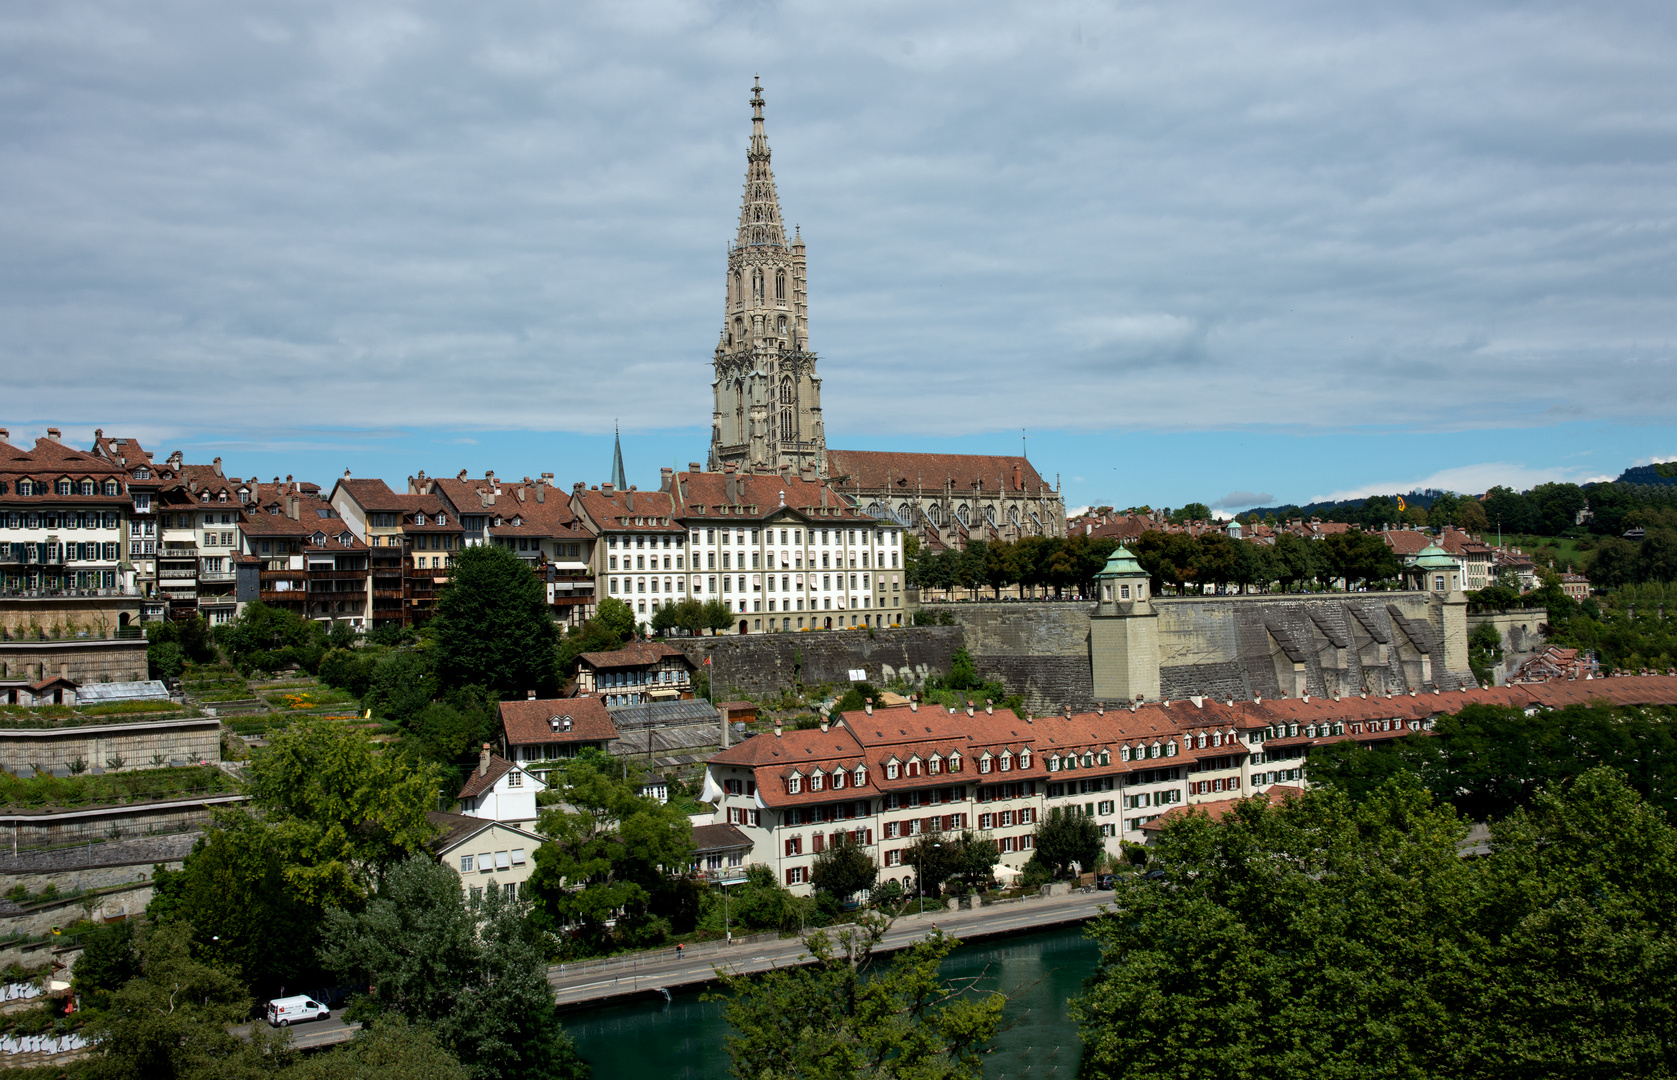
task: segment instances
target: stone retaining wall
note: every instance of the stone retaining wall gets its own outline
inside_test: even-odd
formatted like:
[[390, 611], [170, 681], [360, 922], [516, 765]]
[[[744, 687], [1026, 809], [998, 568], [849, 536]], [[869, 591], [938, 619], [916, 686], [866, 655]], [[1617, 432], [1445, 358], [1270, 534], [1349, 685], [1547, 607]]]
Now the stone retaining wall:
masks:
[[154, 767], [153, 756], [161, 756], [165, 765], [172, 761], [221, 763], [221, 723], [214, 718], [190, 717], [177, 719], [78, 726], [0, 729], [0, 767], [15, 773], [36, 765], [44, 769], [73, 764], [78, 758], [88, 766], [104, 767], [113, 756], [123, 758], [123, 769]]
[[877, 629], [871, 635], [864, 629], [677, 639], [669, 641], [697, 666], [712, 657], [711, 677], [717, 701], [743, 693], [759, 698], [772, 697], [791, 689], [796, 682], [808, 687], [823, 684], [848, 685], [850, 669], [865, 670], [868, 681], [880, 686], [901, 677], [918, 686], [931, 674], [948, 675], [954, 651], [963, 644], [961, 627], [906, 627]]
[[[78, 683], [142, 681], [148, 678], [147, 642], [144, 638], [130, 639], [70, 639], [61, 640], [0, 640], [0, 679], [37, 681], [60, 675]], [[15, 633], [21, 632], [27, 627], [8, 620], [7, 629]], [[138, 603], [136, 599], [134, 618], [138, 618]]]
[[15, 812], [0, 814], [0, 850], [21, 852], [30, 848], [53, 847], [91, 840], [134, 838], [196, 831], [209, 821], [212, 808], [219, 806], [234, 806], [246, 801], [247, 796], [229, 793], [196, 798], [172, 799], [123, 805], [39, 813]]

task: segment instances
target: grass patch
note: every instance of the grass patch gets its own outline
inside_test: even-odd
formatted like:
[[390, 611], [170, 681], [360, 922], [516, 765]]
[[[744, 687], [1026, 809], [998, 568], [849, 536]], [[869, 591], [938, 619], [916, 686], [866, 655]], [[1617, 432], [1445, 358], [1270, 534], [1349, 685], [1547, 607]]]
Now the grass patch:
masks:
[[80, 713], [90, 716], [105, 716], [179, 711], [181, 707], [170, 701], [124, 701], [80, 707]]
[[290, 711], [306, 710], [332, 706], [354, 705], [358, 703], [354, 696], [344, 691], [330, 688], [320, 688], [303, 691], [296, 691], [265, 694], [265, 698], [271, 705]]
[[118, 804], [170, 796], [223, 793], [235, 790], [235, 781], [216, 766], [189, 766], [181, 768], [159, 768], [95, 775], [86, 774], [68, 777], [36, 776], [26, 780], [0, 771], [0, 805], [12, 808], [38, 809], [46, 807], [69, 808], [92, 805]]

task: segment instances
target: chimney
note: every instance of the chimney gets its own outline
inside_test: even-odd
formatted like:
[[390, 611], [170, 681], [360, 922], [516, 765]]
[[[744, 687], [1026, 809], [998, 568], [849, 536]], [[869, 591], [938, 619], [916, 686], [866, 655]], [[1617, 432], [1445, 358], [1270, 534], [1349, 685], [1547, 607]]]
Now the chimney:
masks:
[[994, 712], [992, 699], [986, 699], [986, 715], [993, 715]]
[[480, 777], [486, 775], [489, 768], [491, 753], [490, 743], [483, 743], [479, 759], [478, 774]]
[[865, 709], [867, 716], [873, 716], [873, 709], [874, 701], [871, 697], [866, 699], [865, 700]]
[[47, 438], [55, 442], [61, 441], [61, 429], [54, 427], [47, 428]]
[[774, 734], [776, 738], [780, 738], [782, 735], [782, 726], [778, 719], [774, 725]]
[[661, 481], [660, 492], [668, 492], [672, 489], [674, 471], [673, 467], [663, 467], [660, 469]]
[[0, 428], [0, 442], [9, 443], [9, 429]]
[[351, 469], [347, 467], [344, 471], [344, 478], [350, 478], [351, 474]]
[[293, 520], [300, 520], [300, 500], [296, 494], [287, 494], [285, 501], [285, 515]]
[[212, 467], [218, 477], [224, 477], [222, 465], [223, 458], [219, 457], [213, 458]]
[[1097, 702], [1096, 709], [1097, 715], [1104, 717], [1104, 702]]
[[703, 471], [700, 463], [696, 462], [689, 462], [689, 471], [695, 473], [699, 473]]
[[599, 490], [608, 497], [614, 495], [614, 486], [610, 483], [604, 483], [600, 485]]
[[536, 691], [532, 689], [527, 691], [527, 700], [536, 700], [537, 696]]
[[829, 721], [827, 717], [823, 716], [820, 723], [820, 731], [823, 733], [827, 733], [829, 729]]
[[918, 713], [919, 704], [918, 699], [910, 699], [909, 705], [911, 712]]
[[573, 485], [573, 494], [579, 494], [587, 490], [586, 482], [575, 482]]
[[970, 702], [966, 704], [965, 709], [966, 714], [970, 717], [974, 716], [975, 712], [974, 706]]

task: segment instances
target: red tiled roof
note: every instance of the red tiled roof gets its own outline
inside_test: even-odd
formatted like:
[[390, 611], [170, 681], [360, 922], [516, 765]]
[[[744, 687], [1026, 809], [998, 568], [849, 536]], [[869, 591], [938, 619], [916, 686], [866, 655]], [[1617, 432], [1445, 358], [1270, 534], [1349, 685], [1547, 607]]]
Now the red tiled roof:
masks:
[[678, 511], [668, 493], [656, 491], [606, 491], [604, 487], [573, 491], [572, 508], [599, 531], [628, 531], [644, 533], [684, 533], [686, 528], [672, 518]]
[[481, 773], [477, 767], [472, 770], [456, 798], [461, 800], [475, 797], [492, 789], [499, 779], [514, 768], [513, 763], [491, 753], [487, 770]]
[[695, 853], [701, 854], [710, 852], [753, 847], [753, 841], [737, 828], [729, 824], [694, 825], [692, 832]]
[[648, 666], [668, 657], [677, 656], [686, 657], [680, 650], [660, 642], [632, 642], [615, 651], [580, 654], [579, 659], [596, 668], [618, 668]]
[[[498, 709], [508, 745], [563, 744], [582, 742], [605, 742], [618, 739], [618, 732], [604, 705], [597, 697], [546, 699], [502, 702]], [[551, 720], [557, 718], [571, 718], [572, 723], [569, 731], [557, 730]]]
[[381, 479], [354, 479], [346, 477], [338, 480], [333, 489], [333, 496], [340, 488], [363, 510], [371, 512], [402, 512], [408, 509], [407, 496], [397, 494]]
[[[674, 489], [678, 497], [678, 515], [687, 518], [717, 516], [730, 520], [767, 518], [785, 508], [822, 521], [835, 519], [870, 523], [873, 519], [857, 510], [850, 499], [828, 483], [792, 475], [739, 473], [683, 472], [674, 475]], [[722, 507], [744, 507], [741, 513], [723, 512]]]
[[1400, 557], [1417, 555], [1434, 541], [1430, 535], [1414, 530], [1387, 530], [1380, 534], [1396, 556]]
[[981, 484], [985, 490], [1036, 491], [1049, 487], [1029, 461], [1022, 456], [838, 450], [828, 449], [828, 472], [845, 488], [857, 487], [869, 490], [888, 489], [905, 492], [921, 489], [941, 490], [948, 484], [958, 491], [971, 490]]

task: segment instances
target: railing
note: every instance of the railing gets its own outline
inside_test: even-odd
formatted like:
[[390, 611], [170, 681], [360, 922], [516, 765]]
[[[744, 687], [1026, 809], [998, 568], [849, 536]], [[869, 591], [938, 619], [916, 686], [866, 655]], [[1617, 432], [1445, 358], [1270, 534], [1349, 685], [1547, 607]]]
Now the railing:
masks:
[[199, 574], [198, 581], [205, 583], [225, 583], [235, 581], [236, 573], [232, 571], [204, 571]]
[[317, 570], [311, 569], [307, 571], [310, 578], [316, 580], [347, 580], [366, 579], [371, 572], [366, 569], [325, 569]]

